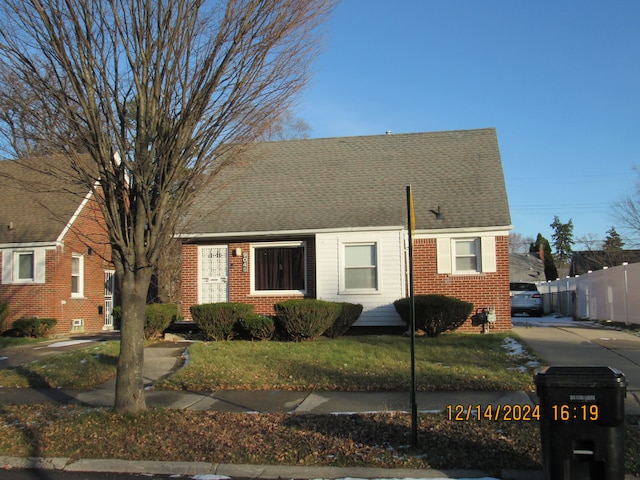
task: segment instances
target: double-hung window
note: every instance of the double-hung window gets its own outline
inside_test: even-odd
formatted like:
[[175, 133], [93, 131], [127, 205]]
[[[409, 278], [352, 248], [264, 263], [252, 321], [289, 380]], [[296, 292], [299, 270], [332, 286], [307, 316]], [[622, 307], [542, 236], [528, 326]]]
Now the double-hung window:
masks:
[[253, 262], [253, 291], [257, 293], [277, 292], [282, 293], [306, 293], [306, 246], [304, 242], [287, 242], [283, 243], [254, 245], [252, 249]]
[[379, 272], [377, 243], [371, 243], [343, 244], [343, 269], [342, 290], [347, 291], [363, 291], [376, 292], [379, 288]]
[[496, 244], [495, 237], [491, 236], [484, 236], [472, 238], [437, 238], [437, 271], [441, 274], [457, 274], [462, 275], [497, 272], [496, 255]]
[[84, 297], [84, 256], [80, 254], [73, 254], [71, 260], [71, 297]]
[[0, 252], [2, 258], [1, 281], [2, 284], [40, 284], [45, 283], [46, 277], [46, 248], [35, 248], [31, 249], [22, 248], [18, 249], [5, 249]]
[[481, 271], [480, 266], [481, 261], [480, 256], [480, 242], [478, 238], [474, 239], [463, 239], [454, 241], [455, 261], [455, 272], [471, 272], [476, 273]]
[[15, 276], [14, 281], [19, 283], [24, 282], [31, 282], [35, 281], [35, 258], [34, 251], [19, 251], [14, 253], [14, 274]]

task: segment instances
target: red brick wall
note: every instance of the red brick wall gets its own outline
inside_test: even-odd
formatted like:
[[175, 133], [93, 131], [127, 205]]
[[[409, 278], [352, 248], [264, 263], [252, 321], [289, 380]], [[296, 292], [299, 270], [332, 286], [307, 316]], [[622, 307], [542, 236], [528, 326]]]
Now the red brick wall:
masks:
[[[496, 310], [497, 320], [492, 329], [496, 331], [511, 330], [509, 287], [508, 237], [496, 237], [496, 258], [497, 272], [474, 275], [464, 275], [438, 274], [436, 260], [436, 239], [416, 240], [414, 245], [414, 288], [416, 294], [427, 294], [432, 293], [453, 296], [473, 303], [477, 308], [493, 306]], [[229, 243], [229, 301], [253, 304], [257, 313], [273, 314], [273, 304], [296, 296], [279, 297], [250, 294], [251, 268], [248, 264], [248, 272], [243, 272], [243, 255], [233, 256], [236, 247], [249, 254], [250, 243]], [[182, 284], [182, 314], [187, 320], [191, 320], [189, 307], [197, 303], [198, 289], [197, 269], [198, 253], [198, 246], [194, 244], [184, 244], [182, 252], [183, 265]], [[308, 272], [308, 297], [315, 298], [315, 242], [307, 238]], [[468, 320], [459, 331], [479, 332], [482, 327], [472, 327]]]
[[[302, 294], [275, 296], [256, 294], [251, 294], [251, 286], [250, 243], [244, 242], [233, 242], [228, 244], [229, 252], [229, 301], [252, 304], [256, 313], [268, 315], [274, 315], [273, 304], [293, 298], [305, 298]], [[192, 320], [189, 309], [191, 305], [197, 304], [198, 298], [198, 246], [194, 244], [184, 244], [182, 252], [183, 271], [182, 278], [181, 315], [187, 320]], [[306, 297], [315, 298], [315, 239], [305, 239], [307, 256], [307, 293]], [[243, 253], [247, 254], [246, 263], [246, 273], [243, 269]], [[240, 247], [242, 253], [236, 256], [234, 252]]]
[[[437, 274], [436, 239], [419, 239], [414, 241], [414, 294], [440, 294], [455, 297], [465, 301], [473, 303], [475, 308], [492, 307], [496, 310], [496, 322], [492, 327], [492, 331], [506, 331], [511, 329], [511, 318], [509, 286], [508, 236], [496, 237], [496, 272], [471, 275]], [[475, 332], [481, 331], [481, 327], [471, 325], [471, 321], [467, 321], [458, 331]]]
[[[84, 332], [94, 332], [101, 331], [104, 324], [104, 315], [98, 313], [98, 306], [104, 306], [104, 270], [111, 268], [110, 259], [110, 248], [106, 241], [105, 229], [95, 202], [89, 202], [85, 207], [63, 239], [63, 244], [46, 251], [45, 284], [4, 284], [0, 285], [0, 299], [9, 303], [9, 325], [19, 318], [26, 317], [54, 318], [58, 321], [53, 334], [72, 334], [72, 319], [84, 319]], [[84, 298], [71, 298], [71, 258], [74, 252], [84, 255]], [[87, 249], [91, 246], [91, 256]]]

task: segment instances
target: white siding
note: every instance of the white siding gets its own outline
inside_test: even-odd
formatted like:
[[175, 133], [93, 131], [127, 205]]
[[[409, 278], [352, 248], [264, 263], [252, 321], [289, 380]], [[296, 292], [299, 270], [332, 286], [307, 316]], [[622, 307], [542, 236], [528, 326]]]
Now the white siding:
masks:
[[[326, 233], [316, 235], [316, 286], [317, 298], [329, 301], [357, 303], [363, 305], [363, 312], [356, 326], [392, 326], [403, 325], [393, 306], [393, 301], [406, 296], [405, 254], [402, 230], [398, 231]], [[340, 291], [340, 281], [343, 267], [341, 257], [344, 243], [375, 243], [378, 247], [378, 288], [376, 292], [351, 294]]]

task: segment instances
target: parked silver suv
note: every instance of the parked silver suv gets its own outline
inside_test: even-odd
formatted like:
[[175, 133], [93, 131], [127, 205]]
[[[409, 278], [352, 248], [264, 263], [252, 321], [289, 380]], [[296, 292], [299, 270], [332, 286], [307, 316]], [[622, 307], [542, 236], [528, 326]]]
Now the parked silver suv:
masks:
[[524, 282], [511, 282], [510, 285], [511, 309], [511, 314], [513, 315], [517, 313], [526, 313], [532, 316], [541, 317], [543, 312], [542, 298], [535, 284]]

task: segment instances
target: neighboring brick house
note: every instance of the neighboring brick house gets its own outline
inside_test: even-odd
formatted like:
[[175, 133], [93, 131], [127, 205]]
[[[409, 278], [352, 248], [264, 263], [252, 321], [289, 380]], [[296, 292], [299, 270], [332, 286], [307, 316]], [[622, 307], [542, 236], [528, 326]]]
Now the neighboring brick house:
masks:
[[72, 181], [72, 176], [62, 176], [64, 162], [62, 158], [51, 157], [37, 159], [0, 161], [0, 261], [2, 274], [0, 278], [0, 300], [9, 304], [9, 328], [16, 319], [24, 317], [55, 318], [57, 322], [54, 334], [67, 334], [81, 332], [96, 332], [113, 328], [111, 310], [113, 303], [113, 270], [109, 261], [111, 257], [105, 229], [99, 209], [85, 188]]
[[[363, 304], [364, 310], [355, 326], [402, 326], [392, 301], [408, 295], [406, 186], [412, 185], [416, 223], [414, 250], [414, 289], [416, 294], [442, 293], [472, 302], [476, 308], [492, 307], [498, 318], [493, 330], [510, 330], [508, 232], [512, 227], [495, 128], [474, 130], [267, 142], [251, 146], [219, 171], [208, 186], [199, 191], [179, 236], [183, 240], [182, 315], [190, 319], [189, 308], [192, 304], [231, 301], [255, 304], [257, 313], [271, 314], [273, 303], [283, 299], [308, 297]], [[481, 331], [469, 321], [460, 328], [464, 331]]]

